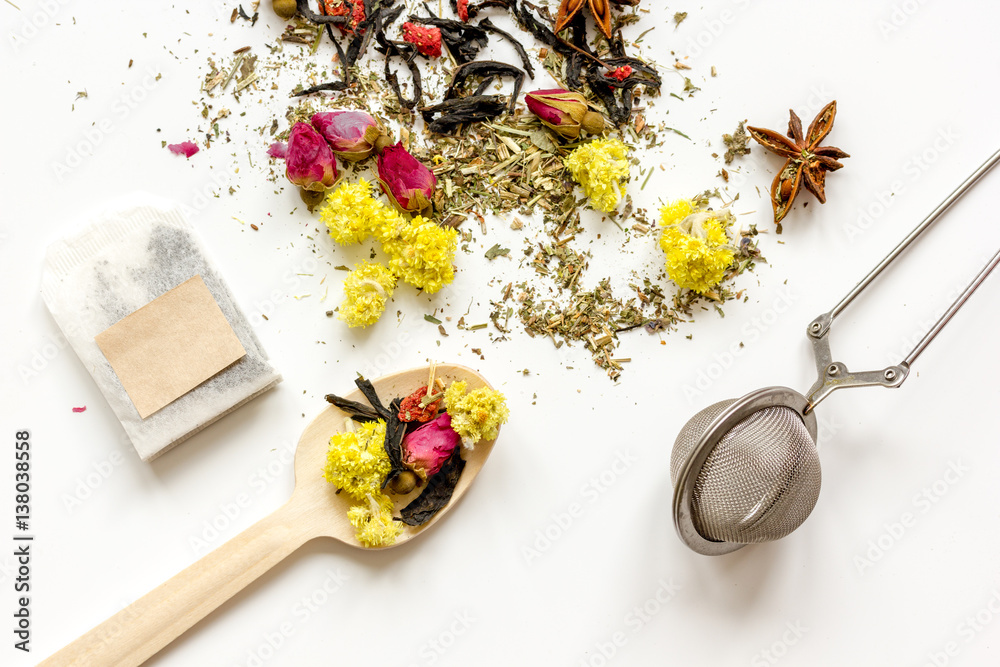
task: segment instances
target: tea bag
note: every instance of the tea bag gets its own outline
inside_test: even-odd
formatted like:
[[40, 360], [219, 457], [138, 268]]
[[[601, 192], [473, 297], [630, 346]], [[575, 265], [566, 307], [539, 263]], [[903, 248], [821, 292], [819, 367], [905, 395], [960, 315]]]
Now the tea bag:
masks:
[[[275, 385], [282, 379], [269, 363], [263, 347], [178, 207], [149, 197], [105, 211], [83, 231], [48, 247], [43, 273], [42, 296], [53, 317], [116, 414], [142, 460], [149, 461]], [[172, 328], [182, 339], [164, 348], [155, 337]], [[159, 354], [163, 350], [172, 350], [156, 360], [156, 371], [144, 367], [142, 355]], [[160, 392], [158, 396], [144, 396], [142, 391]], [[174, 387], [164, 396], [162, 386]]]

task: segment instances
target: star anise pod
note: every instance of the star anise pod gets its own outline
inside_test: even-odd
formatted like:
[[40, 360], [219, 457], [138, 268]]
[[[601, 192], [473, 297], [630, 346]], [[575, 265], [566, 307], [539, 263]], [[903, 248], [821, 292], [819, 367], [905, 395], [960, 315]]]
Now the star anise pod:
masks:
[[572, 19], [585, 5], [589, 5], [591, 12], [594, 16], [598, 27], [608, 40], [612, 39], [610, 0], [562, 0], [558, 12], [554, 32], [558, 33], [566, 27]]
[[840, 149], [832, 146], [820, 147], [820, 143], [831, 131], [836, 113], [836, 101], [832, 101], [820, 111], [809, 127], [807, 133], [803, 136], [801, 119], [791, 110], [787, 138], [772, 130], [750, 127], [746, 128], [754, 139], [770, 151], [787, 158], [785, 163], [772, 182], [771, 193], [775, 223], [780, 223], [789, 210], [803, 183], [808, 190], [814, 194], [821, 203], [825, 203], [825, 177], [827, 171], [836, 171], [844, 166], [836, 160], [850, 156]]

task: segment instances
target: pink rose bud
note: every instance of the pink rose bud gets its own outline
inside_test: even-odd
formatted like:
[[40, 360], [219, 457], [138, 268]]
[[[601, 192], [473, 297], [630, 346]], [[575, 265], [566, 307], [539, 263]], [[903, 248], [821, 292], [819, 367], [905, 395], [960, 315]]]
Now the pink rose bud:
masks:
[[349, 110], [318, 113], [312, 116], [312, 125], [326, 140], [334, 154], [347, 161], [355, 162], [368, 158], [374, 150], [374, 144], [383, 131], [374, 118], [365, 112]]
[[451, 428], [451, 416], [443, 412], [439, 417], [409, 433], [404, 439], [402, 445], [404, 463], [425, 480], [438, 472], [451, 455], [461, 440], [460, 436]]
[[604, 118], [601, 114], [591, 110], [582, 94], [561, 89], [549, 89], [530, 92], [525, 95], [525, 100], [528, 107], [544, 124], [566, 139], [574, 140], [579, 137], [581, 128], [592, 134], [599, 134], [605, 127]]
[[320, 192], [332, 186], [337, 176], [336, 162], [333, 153], [324, 138], [307, 123], [297, 122], [290, 132], [286, 156], [286, 175], [290, 181], [306, 190]]
[[411, 213], [419, 213], [427, 211], [431, 208], [433, 195], [437, 181], [432, 171], [407, 152], [400, 142], [384, 149], [378, 157], [378, 172], [380, 185], [383, 191], [401, 211]]

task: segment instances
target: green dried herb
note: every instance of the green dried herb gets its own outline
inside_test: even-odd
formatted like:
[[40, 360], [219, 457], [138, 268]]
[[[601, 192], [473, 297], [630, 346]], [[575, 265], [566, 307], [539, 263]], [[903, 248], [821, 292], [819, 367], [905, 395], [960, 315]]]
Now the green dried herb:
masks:
[[510, 252], [510, 249], [501, 247], [499, 244], [494, 244], [490, 249], [485, 252], [485, 259], [492, 260], [499, 256], [508, 256]]
[[734, 159], [750, 153], [749, 140], [750, 138], [744, 127], [745, 121], [740, 121], [734, 134], [723, 134], [723, 142], [727, 148], [724, 157], [725, 164], [731, 164]]

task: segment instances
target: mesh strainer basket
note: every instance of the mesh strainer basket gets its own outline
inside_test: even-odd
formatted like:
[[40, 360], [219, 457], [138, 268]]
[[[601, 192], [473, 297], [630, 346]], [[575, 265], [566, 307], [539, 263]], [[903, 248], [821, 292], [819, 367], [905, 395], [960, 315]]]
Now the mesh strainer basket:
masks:
[[828, 335], [833, 321], [892, 261], [1000, 159], [999, 150], [950, 195], [830, 311], [814, 319], [807, 330], [816, 360], [818, 379], [806, 396], [786, 387], [766, 387], [736, 399], [719, 402], [700, 411], [689, 420], [678, 435], [671, 454], [670, 471], [674, 487], [673, 510], [674, 524], [683, 542], [700, 554], [718, 555], [734, 551], [746, 545], [780, 539], [796, 529], [809, 516], [818, 499], [821, 482], [820, 464], [816, 448], [815, 406], [837, 388], [864, 386], [899, 387], [908, 374], [911, 364], [1000, 261], [998, 251], [968, 287], [901, 363], [878, 371], [850, 372], [844, 363], [832, 360]]

